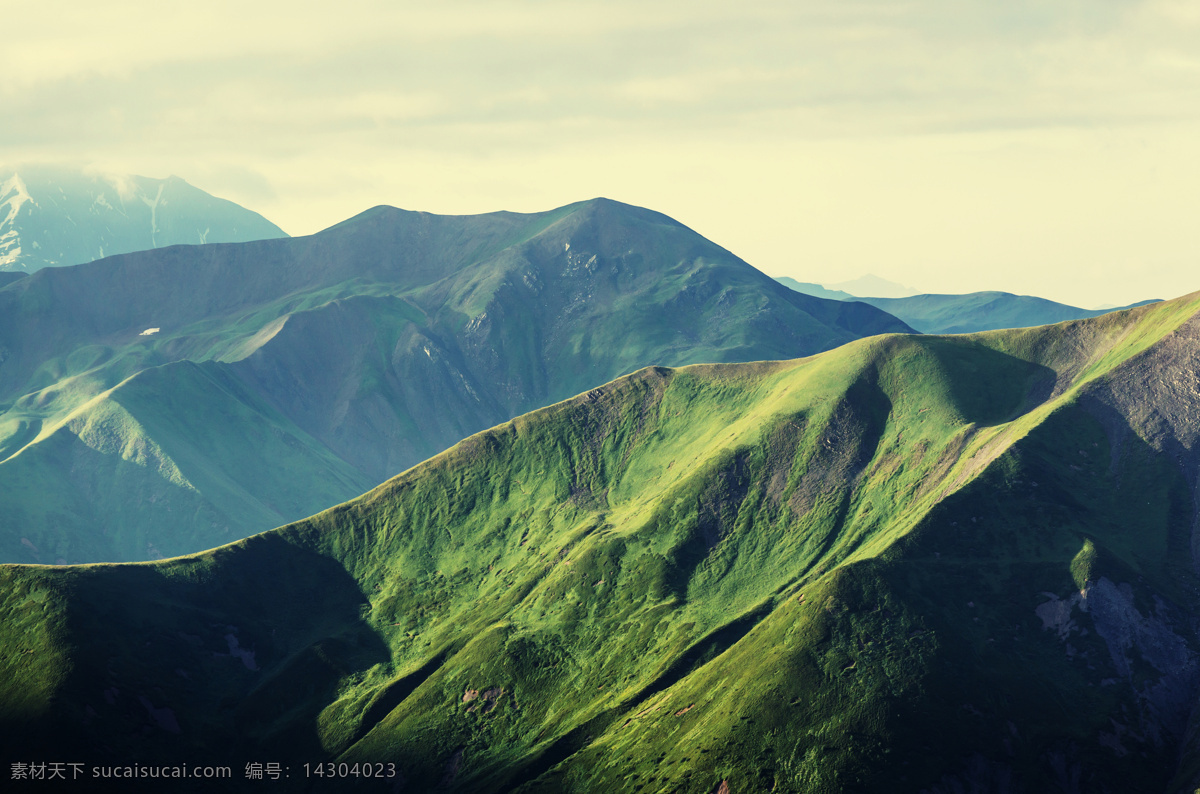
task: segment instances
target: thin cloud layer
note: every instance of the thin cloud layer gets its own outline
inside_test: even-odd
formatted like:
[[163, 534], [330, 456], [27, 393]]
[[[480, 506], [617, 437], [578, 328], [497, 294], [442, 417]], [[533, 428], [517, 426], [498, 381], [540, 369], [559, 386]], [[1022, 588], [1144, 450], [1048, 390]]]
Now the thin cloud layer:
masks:
[[[769, 272], [837, 281], [871, 271], [929, 288], [1020, 288], [1082, 303], [1141, 298], [1129, 252], [1148, 256], [1141, 268], [1190, 259], [1184, 237], [1155, 221], [1141, 231], [1161, 238], [1149, 246], [1117, 245], [1127, 283], [1093, 294], [1045, 273], [1083, 266], [1061, 241], [1042, 240], [1042, 254], [1004, 238], [1028, 239], [1049, 210], [1036, 196], [1050, 192], [1069, 204], [1060, 229], [1088, 251], [1088, 238], [1071, 219], [1070, 202], [1096, 202], [1056, 182], [1098, 169], [1113, 183], [1149, 165], [1176, 172], [1157, 187], [1144, 184], [1144, 202], [1171, 202], [1198, 165], [1178, 145], [1181, 133], [1200, 123], [1200, 15], [1189, 2], [1113, 0], [860, 2], [661, 3], [458, 2], [432, 8], [408, 3], [290, 4], [211, 3], [185, 9], [133, 1], [93, 8], [26, 6], [13, 15], [14, 43], [0, 52], [0, 160], [80, 159], [151, 175], [175, 173], [263, 212], [294, 233], [310, 232], [380, 202], [445, 212], [540, 208], [600, 193], [671, 212]], [[946, 205], [946, 191], [997, 209], [979, 231], [987, 247], [936, 230], [928, 214]], [[1033, 197], [1024, 215], [1011, 175], [1014, 148], [1060, 164], [1024, 188]], [[852, 221], [880, 229], [872, 253], [827, 233]], [[893, 202], [897, 180], [907, 184], [908, 201]], [[764, 219], [791, 216], [793, 230]]]

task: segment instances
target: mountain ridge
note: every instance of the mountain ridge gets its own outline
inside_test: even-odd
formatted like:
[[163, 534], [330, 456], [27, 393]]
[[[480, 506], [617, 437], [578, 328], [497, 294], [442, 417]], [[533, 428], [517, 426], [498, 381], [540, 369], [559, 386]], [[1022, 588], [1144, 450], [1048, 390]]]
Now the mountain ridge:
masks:
[[[888, 314], [862, 304], [827, 302], [792, 292], [717, 245], [661, 214], [607, 200], [591, 200], [541, 213], [444, 216], [378, 207], [312, 237], [167, 248], [126, 254], [67, 268], [48, 268], [0, 288], [0, 448], [11, 447], [143, 369], [184, 361], [206, 365], [243, 389], [246, 398], [229, 403], [210, 382], [200, 392], [217, 404], [269, 406], [272, 416], [262, 421], [296, 443], [279, 465], [296, 465], [296, 476], [351, 485], [329, 503], [341, 501], [480, 429], [649, 364], [786, 358], [822, 350], [871, 333], [912, 330]], [[125, 528], [170, 556], [230, 540], [215, 530], [191, 548], [175, 544], [165, 528], [175, 525], [180, 536], [204, 538], [201, 527], [234, 527], [242, 535], [270, 527], [237, 516], [278, 514], [284, 523], [312, 512], [313, 506], [293, 489], [289, 508], [277, 492], [261, 494], [270, 503], [249, 509], [205, 508], [182, 520], [152, 507], [124, 509], [137, 529]], [[81, 509], [77, 517], [55, 517], [47, 503], [0, 489], [0, 508], [27, 516], [22, 535], [9, 528], [2, 559], [33, 561], [22, 537], [38, 548], [55, 547], [52, 559], [83, 561], [71, 548], [75, 534], [108, 530], [105, 515]], [[140, 427], [171, 427], [165, 416], [150, 403], [141, 403]], [[104, 559], [138, 559], [146, 545], [111, 547]], [[218, 415], [194, 400], [188, 407], [216, 422], [209, 432], [225, 437]], [[190, 438], [152, 438], [162, 449], [193, 449]], [[130, 505], [144, 505], [143, 482], [124, 497]], [[239, 450], [241, 442], [232, 438], [212, 449]]]
[[1125, 306], [1091, 310], [1059, 303], [1042, 298], [999, 291], [984, 291], [962, 294], [929, 293], [904, 297], [861, 297], [784, 277], [777, 277], [777, 281], [792, 289], [806, 294], [838, 300], [863, 302], [884, 310], [903, 320], [920, 333], [941, 334], [970, 333], [1008, 328], [1030, 327], [1098, 316], [1105, 313], [1153, 303], [1159, 299], [1144, 300]]
[[1106, 313], [1156, 302], [1156, 298], [1110, 309], [1088, 310], [1032, 296], [1019, 295], [998, 291], [986, 291], [959, 295], [927, 294], [901, 298], [856, 298], [884, 310], [895, 310], [896, 316], [905, 315], [912, 326], [923, 333], [969, 333], [1006, 328], [1029, 327], [1092, 317]]

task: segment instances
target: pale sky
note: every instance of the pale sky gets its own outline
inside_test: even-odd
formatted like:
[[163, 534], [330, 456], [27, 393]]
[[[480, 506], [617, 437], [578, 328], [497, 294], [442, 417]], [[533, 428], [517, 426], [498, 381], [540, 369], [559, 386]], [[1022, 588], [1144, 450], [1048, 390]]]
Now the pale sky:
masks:
[[829, 284], [871, 273], [933, 293], [1001, 289], [1086, 306], [1184, 294], [1200, 288], [1200, 6], [1193, 0], [791, 0], [733, 3], [707, 0], [446, 2], [266, 2], [215, 0], [190, 4], [116, 0], [93, 4], [45, 0], [3, 4], [5, 42], [0, 48], [0, 162], [63, 160], [152, 177], [173, 175], [260, 212], [293, 235], [312, 233], [379, 203], [446, 214], [543, 210], [597, 195], [652, 208], [674, 217], [770, 274]]

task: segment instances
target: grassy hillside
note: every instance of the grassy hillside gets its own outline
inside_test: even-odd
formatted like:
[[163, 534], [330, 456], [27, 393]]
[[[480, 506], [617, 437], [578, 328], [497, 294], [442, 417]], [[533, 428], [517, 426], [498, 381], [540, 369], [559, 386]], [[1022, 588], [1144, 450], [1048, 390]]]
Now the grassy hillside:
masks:
[[0, 736], [13, 759], [55, 753], [80, 759], [232, 764], [237, 778], [245, 761], [278, 761], [291, 769], [280, 789], [334, 785], [304, 777], [304, 763], [380, 763], [405, 790], [516, 791], [966, 791], [970, 790], [1173, 791], [1194, 781], [1190, 715], [1197, 695], [1196, 637], [1188, 617], [1197, 593], [1191, 548], [1195, 457], [1188, 417], [1199, 409], [1187, 377], [1200, 360], [1200, 296], [1053, 327], [957, 337], [879, 336], [794, 362], [649, 368], [476, 435], [355, 500], [298, 523], [200, 554], [143, 565], [3, 566]]
[[0, 560], [24, 562], [139, 560], [200, 550], [298, 519], [354, 496], [477, 431], [646, 366], [794, 358], [877, 333], [910, 330], [891, 316], [865, 305], [818, 300], [792, 292], [694, 232], [658, 213], [601, 199], [532, 215], [437, 216], [381, 207], [311, 237], [226, 245], [180, 246], [35, 273], [0, 288], [0, 486], [0, 550]]

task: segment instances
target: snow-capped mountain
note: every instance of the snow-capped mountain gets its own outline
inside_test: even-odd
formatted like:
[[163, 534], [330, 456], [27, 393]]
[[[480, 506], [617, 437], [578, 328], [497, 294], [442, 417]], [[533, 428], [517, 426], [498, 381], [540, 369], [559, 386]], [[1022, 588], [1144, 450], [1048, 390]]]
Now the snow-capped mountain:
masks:
[[54, 166], [0, 167], [0, 271], [34, 272], [44, 267], [77, 264], [111, 255], [172, 245], [246, 241], [288, 236], [280, 229], [257, 213], [205, 192], [174, 176], [165, 179], [103, 174]]

